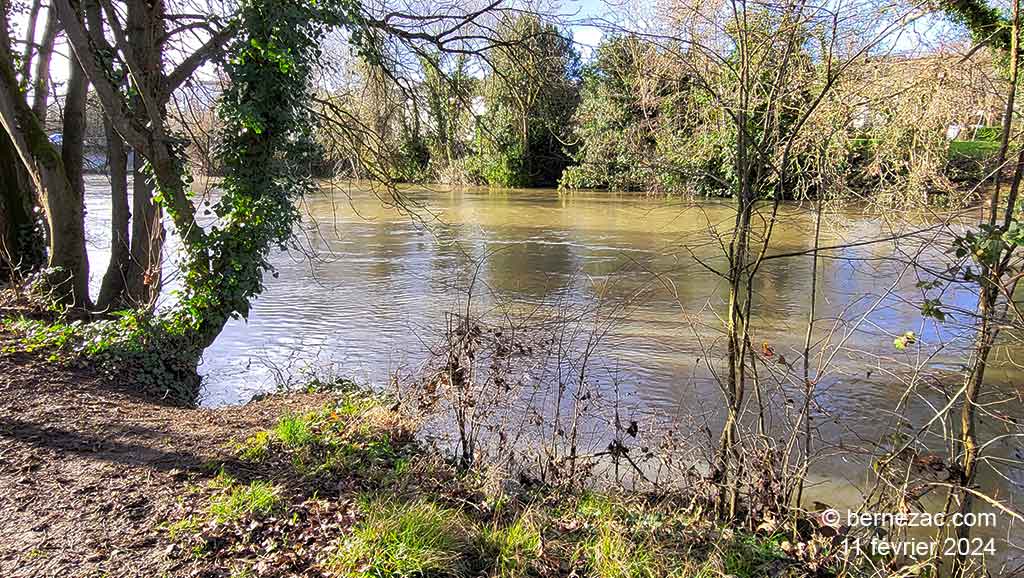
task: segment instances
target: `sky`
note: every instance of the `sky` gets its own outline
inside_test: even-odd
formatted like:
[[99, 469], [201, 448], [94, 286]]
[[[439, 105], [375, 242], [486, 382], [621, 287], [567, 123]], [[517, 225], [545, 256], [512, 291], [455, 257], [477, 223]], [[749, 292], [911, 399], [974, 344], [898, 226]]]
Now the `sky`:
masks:
[[[641, 17], [653, 7], [657, 0], [545, 0], [540, 0], [548, 11], [555, 13], [568, 28], [584, 61], [588, 60], [601, 41], [604, 34], [599, 25], [603, 22], [614, 22], [633, 17]], [[906, 30], [895, 39], [899, 51], [912, 51], [923, 48], [932, 48], [932, 39], [945, 36], [936, 32], [936, 28], [941, 28], [934, 19], [926, 18]], [[58, 83], [67, 78], [68, 61], [66, 56], [68, 48], [64, 42], [58, 41], [57, 52], [52, 65], [52, 75]], [[27, 20], [27, 16], [15, 17], [15, 28], [20, 31]], [[525, 0], [529, 5], [536, 5], [536, 0]], [[40, 18], [39, 33], [41, 32], [43, 18]], [[518, 0], [508, 0], [514, 4]]]
[[[611, 13], [625, 14], [631, 12], [636, 7], [648, 5], [649, 1], [639, 0], [632, 2], [624, 0], [561, 0], [556, 3], [556, 10], [568, 24], [577, 47], [583, 59], [588, 59], [600, 42], [603, 34], [598, 27], [586, 24], [586, 22], [609, 18]], [[59, 38], [52, 66], [51, 74], [58, 83], [67, 78], [69, 64], [66, 57], [68, 46]], [[23, 37], [23, 30], [27, 22], [27, 14], [14, 16], [13, 22], [17, 37]], [[42, 33], [42, 24], [45, 19], [41, 17], [37, 29], [37, 36]]]
[[599, 44], [603, 35], [601, 30], [593, 26], [577, 25], [572, 27], [573, 40], [583, 59], [589, 59], [595, 49]]
[[[574, 14], [572, 20], [580, 21], [595, 20], [604, 17], [606, 9], [603, 0], [565, 0], [560, 7], [560, 12]], [[582, 24], [573, 24], [571, 27], [574, 41], [584, 59], [588, 59], [602, 38], [602, 32], [599, 28]]]

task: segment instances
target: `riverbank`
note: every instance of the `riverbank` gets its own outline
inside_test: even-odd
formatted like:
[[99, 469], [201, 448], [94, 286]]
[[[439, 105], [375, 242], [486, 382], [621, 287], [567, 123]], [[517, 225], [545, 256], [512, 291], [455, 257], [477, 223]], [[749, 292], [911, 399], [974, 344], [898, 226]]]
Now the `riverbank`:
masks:
[[0, 334], [0, 459], [0, 576], [148, 576], [177, 575], [167, 535], [162, 529], [177, 504], [184, 483], [208, 470], [211, 464], [233, 459], [227, 440], [243, 438], [274, 422], [283, 412], [304, 410], [324, 403], [325, 395], [271, 396], [259, 402], [212, 411], [169, 407], [140, 397], [129, 388], [111, 385], [90, 369], [56, 365], [41, 355], [8, 351], [14, 336]]
[[823, 572], [835, 555], [831, 539], [804, 525], [806, 541], [796, 540], [794, 532], [768, 523], [750, 532], [718, 525], [695, 503], [677, 495], [600, 494], [539, 486], [526, 479], [508, 479], [495, 469], [459, 471], [417, 439], [415, 427], [398, 406], [343, 382], [319, 390], [274, 395], [242, 405], [210, 410], [171, 407], [146, 399], [127, 387], [110, 384], [89, 368], [58, 364], [39, 353], [18, 352], [16, 337], [6, 332], [0, 340], [0, 526], [0, 576], [597, 576], [803, 576]]

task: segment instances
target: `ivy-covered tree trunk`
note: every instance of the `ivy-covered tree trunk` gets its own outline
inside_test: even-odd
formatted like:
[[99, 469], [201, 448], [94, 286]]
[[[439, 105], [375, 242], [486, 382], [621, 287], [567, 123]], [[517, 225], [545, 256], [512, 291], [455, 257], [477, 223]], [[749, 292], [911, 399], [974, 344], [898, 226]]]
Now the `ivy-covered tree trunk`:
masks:
[[5, 281], [24, 277], [39, 270], [45, 263], [45, 240], [34, 212], [35, 203], [31, 179], [24, 169], [13, 143], [5, 131], [0, 129], [0, 182], [5, 183], [0, 188], [0, 279]]
[[256, 0], [243, 2], [239, 15], [241, 32], [227, 49], [230, 56], [225, 69], [232, 81], [220, 99], [219, 112], [224, 124], [220, 158], [225, 170], [222, 199], [212, 208], [219, 222], [204, 235], [201, 246], [192, 246], [193, 253], [208, 256], [208, 261], [191, 260], [186, 276], [186, 294], [178, 313], [180, 321], [191, 325], [198, 353], [213, 343], [229, 319], [248, 315], [251, 300], [263, 290], [263, 273], [271, 268], [268, 259], [270, 250], [291, 238], [293, 225], [299, 219], [295, 199], [316, 189], [309, 170], [316, 153], [308, 111], [309, 81], [325, 16], [346, 25], [347, 15], [318, 13], [318, 5], [298, 1]]
[[[124, 346], [118, 371], [135, 377], [142, 387], [155, 386], [181, 401], [194, 401], [198, 393], [197, 365], [205, 348], [212, 344], [230, 318], [247, 316], [250, 302], [261, 290], [270, 250], [287, 242], [298, 216], [294, 199], [314, 188], [309, 170], [315, 149], [308, 116], [309, 82], [320, 36], [327, 24], [349, 25], [360, 6], [312, 3], [305, 0], [243, 0], [235, 19], [168, 74], [164, 70], [162, 52], [167, 37], [164, 1], [128, 2], [125, 29], [130, 42], [117, 45], [123, 60], [132, 62], [132, 99], [127, 98], [116, 82], [117, 74], [82, 23], [76, 0], [53, 0], [73, 50], [93, 85], [112, 126], [131, 148], [146, 157], [148, 179], [136, 178], [135, 204], [148, 199], [155, 207], [150, 213], [137, 209], [132, 221], [149, 225], [138, 235], [133, 226], [131, 246], [149, 242], [159, 229], [160, 210], [165, 210], [181, 240], [180, 265], [183, 275], [183, 293], [174, 309], [140, 319], [140, 336]], [[230, 40], [225, 67], [231, 82], [221, 98], [220, 115], [225, 122], [220, 157], [227, 171], [221, 185], [224, 193], [213, 209], [218, 222], [206, 231], [196, 221], [185, 162], [185, 147], [168, 126], [165, 110], [171, 94], [193, 71]], [[149, 252], [150, 288], [159, 262], [159, 253]], [[153, 195], [140, 187], [148, 180], [154, 184]]]

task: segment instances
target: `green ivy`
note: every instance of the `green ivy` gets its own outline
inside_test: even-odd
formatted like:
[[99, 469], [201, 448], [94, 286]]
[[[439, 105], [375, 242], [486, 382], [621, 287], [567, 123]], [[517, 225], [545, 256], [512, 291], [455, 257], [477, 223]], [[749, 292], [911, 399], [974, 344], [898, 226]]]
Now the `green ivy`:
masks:
[[1011, 43], [1011, 27], [1009, 22], [998, 8], [991, 6], [984, 0], [942, 0], [939, 5], [952, 19], [966, 27], [970, 32], [975, 42], [985, 43], [1003, 52], [1009, 51]]
[[[346, 27], [355, 50], [369, 60], [380, 59], [369, 46], [375, 45], [356, 0], [242, 0], [235, 18], [238, 32], [226, 47], [223, 67], [230, 81], [219, 101], [218, 112], [223, 128], [217, 155], [224, 168], [221, 197], [210, 210], [217, 220], [206, 232], [183, 237], [183, 288], [172, 311], [154, 316], [133, 313], [116, 323], [99, 323], [78, 341], [91, 341], [84, 352], [125, 379], [133, 379], [144, 388], [155, 387], [178, 402], [195, 403], [200, 388], [196, 369], [204, 349], [211, 344], [229, 319], [247, 317], [251, 301], [263, 290], [264, 273], [273, 269], [268, 259], [273, 248], [286, 246], [299, 215], [294, 201], [315, 188], [311, 167], [318, 157], [309, 109], [310, 80], [321, 54], [319, 41], [330, 27]], [[172, 153], [186, 188], [190, 182], [186, 166], [185, 140], [173, 142]], [[158, 190], [154, 198], [175, 218], [174, 206]]]

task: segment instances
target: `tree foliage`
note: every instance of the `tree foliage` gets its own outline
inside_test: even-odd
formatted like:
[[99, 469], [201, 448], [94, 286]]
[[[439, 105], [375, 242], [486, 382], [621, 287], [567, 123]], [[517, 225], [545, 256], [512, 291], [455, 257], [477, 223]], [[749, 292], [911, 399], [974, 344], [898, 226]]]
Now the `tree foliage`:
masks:
[[988, 45], [1000, 51], [1009, 51], [1011, 43], [1011, 28], [1008, 20], [1001, 10], [991, 5], [985, 0], [939, 0], [938, 7], [942, 10], [953, 20], [969, 30], [975, 42]]
[[498, 35], [504, 42], [494, 48], [490, 57], [491, 69], [482, 89], [485, 111], [480, 121], [476, 142], [477, 149], [476, 172], [482, 180], [493, 186], [516, 187], [554, 185], [571, 159], [564, 150], [570, 122], [578, 97], [579, 57], [571, 41], [553, 25], [542, 21], [537, 16], [526, 14], [511, 20], [502, 20]]
[[692, 132], [696, 124], [688, 109], [694, 96], [685, 76], [672, 65], [671, 58], [652, 43], [632, 35], [611, 38], [599, 44], [593, 61], [584, 66], [580, 103], [573, 117], [575, 151], [573, 155], [574, 166], [568, 167], [560, 179], [560, 186], [571, 189], [586, 188], [632, 191], [653, 191], [680, 192], [679, 187], [685, 188], [691, 156], [684, 153], [679, 144], [690, 134], [695, 145], [700, 138]]

